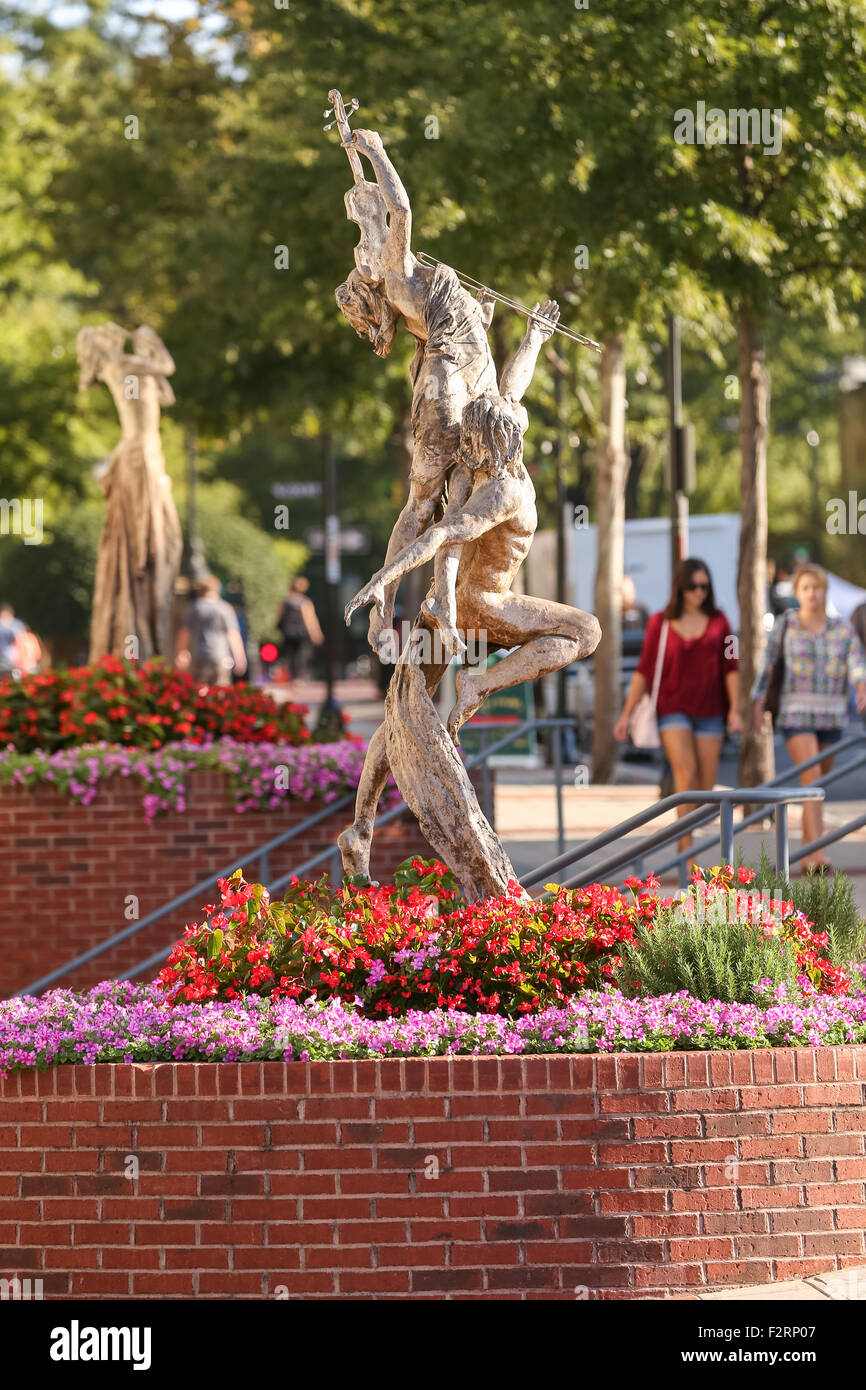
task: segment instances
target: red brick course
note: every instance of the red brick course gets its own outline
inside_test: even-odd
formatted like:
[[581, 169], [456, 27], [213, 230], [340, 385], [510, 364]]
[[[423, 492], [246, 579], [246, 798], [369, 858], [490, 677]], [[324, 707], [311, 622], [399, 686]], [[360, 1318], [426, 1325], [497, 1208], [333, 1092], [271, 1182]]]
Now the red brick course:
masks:
[[[277, 835], [305, 821], [320, 807], [315, 803], [294, 803], [273, 811], [235, 812], [223, 772], [200, 771], [189, 773], [185, 813], [164, 812], [148, 824], [143, 811], [141, 786], [117, 777], [101, 783], [98, 798], [86, 808], [51, 786], [0, 790], [0, 998], [8, 996], [131, 924], [129, 895], [138, 899], [137, 917], [143, 917]], [[80, 989], [121, 973], [163, 948], [167, 952], [203, 904], [193, 898], [176, 912], [63, 979], [62, 984]], [[372, 863], [373, 875], [385, 881], [408, 854], [432, 854], [413, 816], [407, 814], [377, 831]], [[270, 858], [270, 875], [277, 877], [331, 846], [352, 816], [344, 808], [277, 849]], [[252, 878], [260, 869], [252, 857], [244, 866]]]
[[[316, 1063], [181, 1064], [76, 1066], [9, 1077], [0, 1089], [0, 1277], [40, 1277], [47, 1297], [660, 1299], [690, 1296], [701, 1288], [786, 1278], [866, 1263], [866, 1117], [862, 1107], [866, 1046], [831, 1049], [667, 1056], [391, 1059]], [[725, 1098], [726, 1133], [711, 1130], [699, 1086], [708, 1062], [714, 1091]]]

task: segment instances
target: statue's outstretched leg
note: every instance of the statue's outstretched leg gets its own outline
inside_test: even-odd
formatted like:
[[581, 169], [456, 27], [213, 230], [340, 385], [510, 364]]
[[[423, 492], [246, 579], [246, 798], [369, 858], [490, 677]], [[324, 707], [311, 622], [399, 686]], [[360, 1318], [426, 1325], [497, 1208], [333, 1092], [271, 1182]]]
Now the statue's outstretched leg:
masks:
[[[376, 730], [369, 744], [356, 795], [354, 822], [339, 835], [337, 843], [341, 853], [344, 872], [347, 876], [356, 875], [369, 876], [371, 850], [378, 804], [388, 779], [389, 767], [386, 750], [384, 721]], [[424, 664], [422, 668], [428, 691], [432, 696], [440, 683], [448, 664], [447, 659]]]
[[479, 627], [487, 629], [489, 646], [514, 647], [502, 660], [489, 667], [462, 667], [456, 677], [456, 701], [447, 721], [448, 731], [456, 743], [460, 727], [473, 715], [488, 696], [495, 691], [538, 679], [592, 653], [600, 640], [601, 630], [596, 617], [576, 609], [528, 596], [508, 594], [501, 601], [494, 598], [475, 609], [473, 616]]

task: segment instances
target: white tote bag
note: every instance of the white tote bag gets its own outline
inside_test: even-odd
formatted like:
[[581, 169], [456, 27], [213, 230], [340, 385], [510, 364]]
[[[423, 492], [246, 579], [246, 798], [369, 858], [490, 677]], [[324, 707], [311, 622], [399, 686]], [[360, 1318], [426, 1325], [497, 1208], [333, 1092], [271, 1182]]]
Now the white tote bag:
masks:
[[629, 723], [629, 733], [634, 747], [646, 749], [659, 748], [661, 743], [656, 712], [656, 708], [668, 633], [668, 623], [666, 619], [662, 626], [651, 694], [644, 693], [632, 714]]

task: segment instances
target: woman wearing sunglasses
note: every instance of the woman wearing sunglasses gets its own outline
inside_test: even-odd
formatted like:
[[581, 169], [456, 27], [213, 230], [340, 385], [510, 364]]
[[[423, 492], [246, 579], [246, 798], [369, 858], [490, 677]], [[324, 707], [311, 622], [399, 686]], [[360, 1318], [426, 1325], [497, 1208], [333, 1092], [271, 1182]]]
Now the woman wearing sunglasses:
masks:
[[[658, 684], [656, 711], [661, 742], [672, 769], [675, 791], [714, 788], [726, 719], [730, 733], [740, 732], [742, 725], [737, 709], [738, 679], [736, 644], [726, 615], [716, 606], [710, 573], [704, 562], [694, 558], [681, 561], [676, 571], [667, 608], [650, 617], [639, 662], [613, 735], [621, 742], [626, 742], [630, 720], [643, 695]], [[691, 835], [680, 837], [679, 850], [691, 848]], [[694, 808], [691, 804], [678, 808], [680, 818]]]

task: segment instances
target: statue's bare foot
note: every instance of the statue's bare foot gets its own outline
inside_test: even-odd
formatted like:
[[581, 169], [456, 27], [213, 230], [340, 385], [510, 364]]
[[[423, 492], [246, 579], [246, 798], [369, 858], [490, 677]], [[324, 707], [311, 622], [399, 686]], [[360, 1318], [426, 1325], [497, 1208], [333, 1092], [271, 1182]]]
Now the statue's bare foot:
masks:
[[436, 594], [432, 593], [422, 602], [421, 609], [432, 621], [439, 635], [443, 658], [449, 660], [456, 654], [465, 656], [468, 647], [456, 626], [456, 613], [446, 612]]
[[483, 702], [485, 695], [481, 687], [486, 672], [464, 667], [456, 673], [456, 699], [455, 704], [448, 717], [446, 727], [455, 745], [459, 745], [458, 733], [462, 726], [477, 710]]
[[346, 876], [362, 875], [369, 878], [370, 843], [360, 833], [353, 823], [338, 836], [337, 844], [340, 850], [344, 872]]

